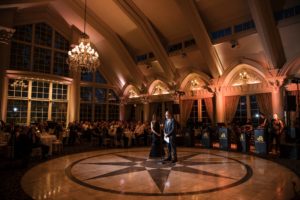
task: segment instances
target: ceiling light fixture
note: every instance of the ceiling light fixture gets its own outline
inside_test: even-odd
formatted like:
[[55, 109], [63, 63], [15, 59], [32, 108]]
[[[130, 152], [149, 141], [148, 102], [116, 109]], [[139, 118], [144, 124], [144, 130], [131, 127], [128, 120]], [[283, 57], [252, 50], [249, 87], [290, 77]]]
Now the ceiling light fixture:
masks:
[[68, 56], [67, 63], [68, 64], [71, 71], [80, 71], [84, 73], [87, 72], [95, 72], [100, 65], [99, 55], [98, 55], [97, 51], [92, 48], [90, 42], [89, 37], [86, 33], [86, 16], [87, 4], [86, 0], [85, 0], [84, 19], [84, 32], [81, 36], [79, 40], [79, 44], [75, 46], [72, 50], [68, 52]]

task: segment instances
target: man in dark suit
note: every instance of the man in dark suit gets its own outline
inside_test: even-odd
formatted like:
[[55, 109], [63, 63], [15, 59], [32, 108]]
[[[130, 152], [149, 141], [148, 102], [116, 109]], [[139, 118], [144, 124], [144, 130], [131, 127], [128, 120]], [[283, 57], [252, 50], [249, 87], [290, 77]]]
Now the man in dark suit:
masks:
[[[177, 162], [177, 158], [176, 143], [176, 136], [175, 125], [175, 121], [170, 112], [168, 110], [166, 113], [166, 118], [164, 126], [164, 130], [165, 140], [167, 142], [168, 150], [168, 157], [164, 160], [167, 161], [171, 161], [171, 159], [173, 163]], [[173, 158], [172, 160], [172, 156], [173, 154]]]

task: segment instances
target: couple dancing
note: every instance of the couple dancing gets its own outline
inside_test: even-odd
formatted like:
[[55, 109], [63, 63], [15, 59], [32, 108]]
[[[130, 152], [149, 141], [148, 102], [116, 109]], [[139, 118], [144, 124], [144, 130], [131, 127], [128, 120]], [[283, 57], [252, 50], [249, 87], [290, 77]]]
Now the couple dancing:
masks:
[[163, 161], [172, 161], [173, 163], [177, 162], [176, 141], [175, 121], [170, 112], [168, 110], [165, 115], [166, 117], [164, 124], [163, 130], [164, 134], [162, 135], [161, 134], [159, 121], [157, 118], [156, 114], [153, 114], [152, 120], [151, 122], [152, 142], [151, 149], [149, 157], [152, 158], [163, 158], [165, 154], [162, 142], [162, 138], [163, 136], [166, 143], [167, 143], [168, 151], [168, 157]]

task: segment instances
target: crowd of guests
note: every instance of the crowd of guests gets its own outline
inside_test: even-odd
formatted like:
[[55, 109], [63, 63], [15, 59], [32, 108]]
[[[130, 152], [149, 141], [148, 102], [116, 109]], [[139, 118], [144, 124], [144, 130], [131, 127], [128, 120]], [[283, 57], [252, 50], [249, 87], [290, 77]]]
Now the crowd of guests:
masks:
[[140, 145], [145, 145], [149, 144], [149, 139], [151, 134], [151, 130], [150, 123], [146, 122], [142, 123], [141, 121], [135, 122], [114, 121], [110, 122], [106, 121], [94, 122], [84, 121], [86, 122], [73, 122], [69, 123], [68, 127], [69, 129], [68, 144], [73, 145], [77, 143], [81, 143], [83, 140], [91, 142], [93, 140], [98, 140], [98, 146], [104, 146], [108, 145], [106, 140], [109, 140], [109, 145], [115, 147], [127, 147], [135, 145], [135, 146]]
[[[78, 145], [85, 143], [93, 143], [100, 147], [115, 147], [146, 146], [153, 142], [158, 142], [157, 138], [153, 137], [154, 132], [152, 122], [142, 122], [110, 121], [112, 122], [104, 121], [92, 122], [86, 121], [76, 122], [70, 122], [67, 126], [62, 122], [41, 122], [33, 124], [29, 126], [8, 125], [1, 121], [0, 124], [0, 131], [3, 132], [9, 133], [9, 138], [8, 145], [14, 147], [12, 157], [22, 158], [24, 162], [24, 165], [26, 165], [33, 148], [41, 148], [42, 152], [42, 157], [46, 158], [49, 152], [49, 146], [45, 145], [41, 140], [41, 135], [44, 133], [55, 135], [58, 140], [62, 141], [63, 144], [71, 146]], [[279, 148], [285, 125], [278, 117], [275, 113], [271, 119], [269, 119], [262, 113], [260, 113], [259, 120], [259, 124], [257, 127], [253, 127], [251, 120], [248, 120], [243, 124], [237, 121], [233, 122], [227, 126], [231, 142], [237, 144], [237, 150], [241, 150], [241, 143], [239, 142], [242, 134], [244, 133], [247, 149], [248, 152], [253, 138], [254, 128], [264, 129], [264, 139], [266, 143], [268, 152], [272, 152], [273, 145], [273, 141], [275, 138], [275, 151], [279, 154]], [[200, 125], [202, 136], [204, 132], [211, 134], [212, 140], [218, 140], [218, 128], [202, 124]], [[193, 125], [189, 119], [184, 130], [181, 130], [182, 133], [192, 133], [194, 129]]]

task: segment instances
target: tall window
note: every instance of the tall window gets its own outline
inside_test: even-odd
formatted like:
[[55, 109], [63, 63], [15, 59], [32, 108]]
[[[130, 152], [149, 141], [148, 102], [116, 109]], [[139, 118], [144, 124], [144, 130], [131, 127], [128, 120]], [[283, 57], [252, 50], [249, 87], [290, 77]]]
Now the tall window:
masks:
[[242, 124], [245, 124], [247, 120], [247, 109], [246, 100], [246, 96], [241, 96], [239, 100], [239, 101], [236, 113], [235, 114], [234, 121], [238, 122]]
[[80, 95], [81, 101], [90, 102], [92, 101], [93, 93], [93, 87], [81, 87], [80, 90]]
[[91, 72], [82, 72], [81, 75], [81, 79], [82, 81], [91, 82], [93, 81], [93, 73]]
[[107, 82], [100, 72], [98, 71], [96, 71], [95, 76], [95, 82], [100, 83], [106, 84]]
[[52, 90], [52, 99], [57, 100], [67, 100], [67, 87], [68, 89], [67, 85], [55, 83], [53, 83]]
[[82, 103], [80, 105], [80, 120], [83, 121], [92, 121], [92, 104]]
[[27, 71], [32, 69], [33, 71], [43, 73], [52, 73], [63, 76], [69, 76], [69, 71], [68, 66], [66, 63], [67, 56], [67, 52], [69, 48], [69, 41], [59, 33], [50, 26], [45, 23], [36, 23], [38, 24], [33, 24], [17, 26], [15, 27], [16, 31], [12, 39], [11, 52], [11, 59], [10, 67], [13, 69], [25, 70]]
[[28, 101], [24, 100], [20, 100], [10, 99], [8, 100], [7, 109], [7, 122], [11, 123], [12, 122], [16, 124], [20, 124], [25, 125], [27, 121], [27, 115], [28, 105]]
[[109, 116], [108, 120], [111, 121], [115, 120], [119, 120], [119, 105], [111, 105], [110, 103], [109, 108]]
[[31, 104], [31, 122], [34, 122], [47, 121], [48, 117], [48, 112], [49, 102], [45, 101], [32, 101]]
[[27, 80], [23, 80], [24, 85], [26, 85], [26, 87], [18, 86], [14, 85], [15, 80], [14, 79], [10, 79], [9, 81], [8, 90], [8, 96], [10, 97], [23, 98], [27, 98], [28, 96], [28, 82]]
[[202, 99], [201, 102], [201, 109], [202, 119], [202, 123], [206, 125], [209, 125], [210, 123], [211, 122], [209, 117], [208, 114], [206, 107], [206, 105], [204, 99]]
[[32, 98], [47, 99], [49, 98], [49, 89], [50, 83], [45, 81], [33, 81], [32, 84]]
[[192, 109], [190, 114], [190, 118], [196, 126], [197, 122], [198, 124], [198, 100], [194, 100]]
[[12, 69], [28, 70], [30, 69], [31, 59], [31, 46], [27, 44], [19, 43], [13, 41], [11, 44], [11, 53], [10, 57], [11, 63], [10, 65]]
[[[257, 101], [255, 95], [250, 95], [248, 96], [241, 96], [239, 102], [236, 113], [235, 114], [234, 121], [237, 121], [241, 123], [242, 125], [246, 123], [247, 119], [247, 114], [248, 112], [250, 116], [251, 114], [251, 120], [253, 125], [256, 126], [258, 125], [258, 119], [259, 109]], [[249, 98], [250, 106], [249, 105], [250, 109], [248, 110], [247, 110], [247, 98]]]
[[254, 126], [258, 126], [259, 124], [259, 107], [257, 102], [256, 97], [255, 95], [251, 95], [250, 98], [250, 102], [251, 118], [252, 123]]
[[[67, 108], [68, 104], [67, 100], [68, 86], [64, 84], [55, 83], [47, 81], [33, 80], [23, 80], [23, 87], [16, 84], [16, 82], [20, 83], [21, 80], [9, 79], [8, 92], [7, 118], [7, 122], [13, 122], [21, 124], [26, 124], [30, 122], [36, 122], [45, 121], [49, 118], [54, 121], [66, 121], [67, 117]], [[50, 109], [51, 104], [52, 106], [52, 113], [49, 113]], [[52, 92], [49, 90], [52, 86]]]
[[106, 104], [96, 104], [95, 107], [95, 121], [107, 120], [106, 119]]
[[67, 118], [67, 105], [69, 105], [65, 102], [53, 102], [52, 105], [52, 119], [53, 121], [57, 121], [59, 122], [61, 121], [66, 122]]

